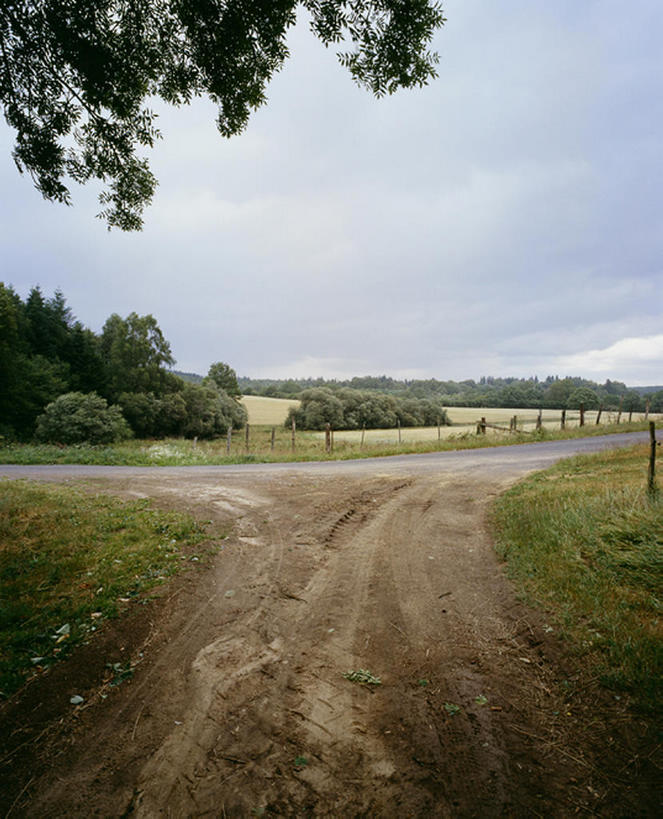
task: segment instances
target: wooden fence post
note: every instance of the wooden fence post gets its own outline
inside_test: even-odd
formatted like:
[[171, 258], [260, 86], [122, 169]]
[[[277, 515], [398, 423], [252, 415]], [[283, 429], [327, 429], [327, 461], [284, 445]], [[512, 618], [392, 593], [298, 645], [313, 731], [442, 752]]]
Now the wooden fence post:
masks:
[[650, 401], [649, 397], [646, 401], [645, 408], [645, 415], [644, 420], [647, 421], [648, 419], [649, 414], [650, 410]]
[[325, 450], [328, 454], [331, 449], [331, 428], [330, 423], [326, 423], [325, 428]]
[[631, 423], [632, 419], [633, 410], [632, 409], [628, 411], [630, 412], [629, 413], [628, 422]]
[[583, 428], [585, 421], [584, 417], [585, 409], [584, 404], [585, 403], [581, 402], [579, 407], [580, 417], [579, 426]]
[[276, 427], [272, 427], [271, 434], [271, 448], [272, 452], [275, 448], [275, 445]]
[[539, 412], [536, 421], [536, 429], [537, 431], [541, 431], [542, 427], [542, 409], [539, 409]]
[[648, 474], [648, 491], [651, 496], [655, 495], [657, 490], [655, 479], [655, 470], [656, 452], [657, 444], [655, 434], [655, 422], [649, 422], [650, 436], [650, 452]]
[[616, 424], [620, 424], [621, 415], [622, 413], [623, 397], [620, 397], [619, 404], [617, 420]]
[[231, 449], [232, 435], [232, 425], [230, 425], [228, 429], [226, 446], [226, 450], [227, 454], [230, 454]]
[[250, 425], [247, 421], [245, 432], [245, 448], [247, 454], [249, 452], [250, 440]]
[[334, 448], [334, 430], [332, 426], [330, 434], [330, 450], [333, 454]]
[[562, 409], [561, 418], [561, 424], [560, 428], [564, 431], [566, 424], [566, 409]]
[[602, 403], [599, 407], [599, 408], [595, 424], [599, 426], [601, 417], [603, 411], [603, 407]]
[[362, 449], [364, 444], [364, 440], [366, 427], [364, 423], [362, 426], [360, 445], [360, 449]]
[[485, 417], [482, 417], [480, 422], [481, 434], [485, 435], [486, 433], [486, 421]]
[[291, 442], [292, 450], [294, 451], [296, 447], [296, 424], [294, 416], [292, 419], [292, 425]]

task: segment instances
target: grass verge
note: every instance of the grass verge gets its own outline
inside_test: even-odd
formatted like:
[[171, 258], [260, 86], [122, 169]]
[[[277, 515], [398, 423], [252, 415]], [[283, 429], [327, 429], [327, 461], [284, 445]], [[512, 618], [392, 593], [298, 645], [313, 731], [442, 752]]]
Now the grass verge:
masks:
[[661, 592], [663, 588], [663, 499], [660, 492], [653, 499], [646, 492], [647, 446], [571, 458], [522, 482], [501, 496], [494, 507], [498, 553], [506, 560], [508, 573], [517, 583], [528, 601], [546, 609], [563, 639], [567, 639], [588, 672], [613, 689], [627, 691], [641, 707], [659, 712], [663, 705], [663, 628]]
[[29, 676], [44, 670], [66, 654], [73, 645], [89, 638], [104, 618], [115, 616], [122, 607], [148, 589], [160, 583], [191, 561], [199, 561], [217, 546], [191, 516], [152, 509], [148, 500], [126, 502], [110, 496], [88, 494], [70, 487], [37, 485], [24, 481], [1, 481], [0, 486], [0, 697], [6, 697], [19, 688]]
[[233, 437], [231, 452], [227, 452], [225, 439], [195, 442], [183, 439], [168, 439], [161, 441], [136, 440], [110, 446], [75, 445], [67, 446], [36, 444], [6, 444], [0, 447], [0, 462], [7, 464], [80, 464], [103, 465], [156, 466], [214, 465], [276, 462], [280, 463], [322, 460], [341, 460], [481, 448], [603, 435], [622, 432], [643, 431], [649, 428], [647, 422], [595, 425], [557, 430], [544, 429], [532, 433], [480, 435], [465, 433], [436, 440], [404, 441], [400, 443], [366, 443], [363, 447], [358, 440], [336, 440], [333, 453], [325, 452], [324, 438], [313, 432], [297, 432], [296, 449], [292, 450], [290, 430], [277, 428], [274, 449], [271, 448], [271, 426], [251, 426], [248, 448], [243, 431]]

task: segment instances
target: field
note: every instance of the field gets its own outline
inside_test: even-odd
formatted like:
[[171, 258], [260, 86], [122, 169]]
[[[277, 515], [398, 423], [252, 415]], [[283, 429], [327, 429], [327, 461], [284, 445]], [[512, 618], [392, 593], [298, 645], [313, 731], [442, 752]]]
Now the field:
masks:
[[[539, 409], [451, 407], [447, 411], [452, 426], [442, 427], [403, 427], [400, 432], [400, 443], [429, 442], [474, 433], [478, 422], [483, 416], [487, 423], [508, 428], [511, 418], [516, 415], [519, 429], [527, 433], [535, 428]], [[299, 405], [300, 401], [256, 396], [244, 396], [240, 401], [247, 408], [249, 424], [253, 426], [282, 426], [286, 419], [290, 407]], [[381, 445], [399, 443], [399, 429], [366, 429], [363, 438], [365, 445]], [[339, 430], [334, 433], [335, 443], [358, 444], [362, 439], [362, 430]], [[542, 414], [543, 427], [549, 430], [560, 429], [561, 410], [543, 409]], [[579, 425], [579, 411], [566, 411], [566, 426], [571, 429]], [[602, 412], [601, 424], [616, 424], [617, 412]], [[588, 427], [596, 425], [597, 411], [586, 411], [584, 424]], [[501, 431], [488, 428], [487, 435], [504, 436]], [[635, 413], [633, 421], [644, 420], [644, 413]], [[311, 433], [314, 438], [324, 439], [324, 432]], [[623, 412], [621, 421], [626, 422], [629, 416]], [[651, 415], [652, 419], [660, 420], [661, 416]]]
[[[530, 432], [535, 429], [539, 409], [451, 407], [446, 410], [452, 426], [416, 428], [403, 427], [400, 432], [400, 443], [431, 441], [475, 433], [478, 421], [483, 417], [487, 423], [508, 428], [510, 420], [514, 415], [517, 417], [518, 429], [524, 432]], [[399, 441], [399, 429], [375, 429], [365, 431], [364, 438], [365, 445], [395, 443]], [[560, 429], [561, 411], [544, 409], [542, 413], [542, 422], [545, 429], [552, 431]], [[334, 435], [336, 442], [358, 443], [362, 437], [361, 430], [336, 431]], [[566, 427], [571, 429], [579, 427], [579, 413], [575, 411], [566, 411]], [[601, 416], [601, 425], [611, 425], [616, 423], [617, 412], [603, 412]], [[597, 411], [586, 411], [585, 416], [585, 425], [589, 430], [596, 426]], [[491, 436], [502, 437], [509, 434], [488, 427], [486, 433]], [[634, 413], [633, 422], [638, 422], [644, 419], [644, 413]], [[621, 420], [622, 424], [628, 420], [628, 414], [622, 413]], [[650, 415], [651, 420], [660, 420], [662, 415]], [[324, 433], [318, 433], [318, 437], [324, 438]]]
[[285, 422], [289, 409], [293, 406], [298, 407], [300, 402], [297, 400], [282, 399], [248, 395], [242, 397], [241, 402], [247, 410], [249, 423], [252, 425], [281, 425]]

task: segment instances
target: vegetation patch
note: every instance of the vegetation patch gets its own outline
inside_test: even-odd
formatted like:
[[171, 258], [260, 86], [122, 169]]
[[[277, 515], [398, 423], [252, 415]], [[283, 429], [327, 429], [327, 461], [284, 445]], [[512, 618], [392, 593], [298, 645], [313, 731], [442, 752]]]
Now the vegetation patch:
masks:
[[344, 678], [352, 682], [361, 684], [378, 686], [381, 685], [381, 679], [378, 677], [372, 674], [372, 672], [366, 669], [357, 669], [359, 670], [349, 671], [343, 674]]
[[628, 691], [641, 706], [659, 710], [662, 704], [663, 647], [662, 591], [663, 587], [663, 501], [660, 494], [650, 498], [646, 486], [648, 446], [572, 458], [523, 481], [500, 498], [495, 507], [498, 552], [507, 562], [508, 572], [520, 585], [529, 601], [547, 609], [562, 639], [568, 639], [590, 671], [613, 689]]
[[19, 688], [30, 675], [45, 670], [77, 643], [89, 638], [105, 618], [115, 616], [122, 607], [148, 589], [162, 583], [193, 558], [208, 553], [216, 547], [199, 523], [187, 515], [153, 509], [147, 499], [128, 502], [105, 495], [90, 495], [72, 487], [44, 486], [22, 481], [2, 481], [0, 496], [0, 697], [6, 697]]

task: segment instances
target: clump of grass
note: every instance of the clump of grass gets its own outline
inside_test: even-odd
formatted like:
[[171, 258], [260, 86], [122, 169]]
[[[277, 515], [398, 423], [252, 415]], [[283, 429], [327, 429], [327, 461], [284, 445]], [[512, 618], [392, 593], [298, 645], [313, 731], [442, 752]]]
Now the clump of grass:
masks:
[[95, 630], [102, 619], [116, 615], [121, 599], [128, 600], [172, 575], [192, 556], [192, 550], [206, 550], [213, 547], [201, 526], [191, 516], [152, 509], [147, 499], [127, 502], [108, 496], [86, 494], [71, 487], [38, 485], [23, 481], [2, 481], [0, 496], [0, 696], [7, 696], [20, 687], [32, 670], [47, 667]]
[[357, 669], [359, 670], [349, 671], [343, 674], [343, 677], [352, 682], [368, 685], [381, 685], [381, 679], [372, 674], [373, 673], [366, 669]]
[[530, 601], [548, 609], [584, 663], [610, 687], [629, 691], [642, 706], [658, 709], [662, 706], [663, 630], [661, 591], [663, 587], [663, 500], [648, 495], [646, 487], [647, 449], [646, 445], [589, 456], [579, 456], [559, 464], [520, 483], [496, 501], [497, 551], [507, 562], [508, 570]]

